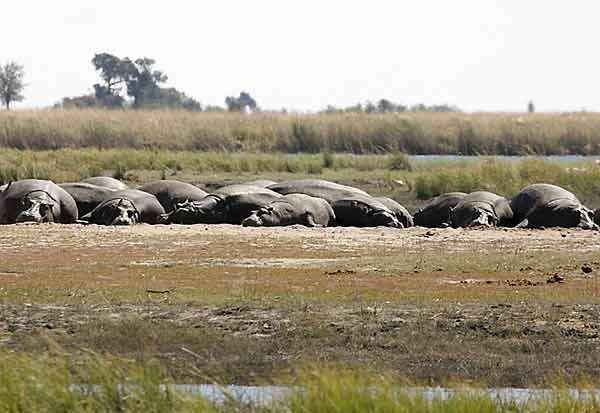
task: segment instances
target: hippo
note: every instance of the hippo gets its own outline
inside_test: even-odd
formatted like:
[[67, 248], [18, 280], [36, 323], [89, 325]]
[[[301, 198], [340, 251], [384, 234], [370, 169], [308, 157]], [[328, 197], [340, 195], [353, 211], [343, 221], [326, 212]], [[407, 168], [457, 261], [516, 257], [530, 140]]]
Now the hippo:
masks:
[[464, 196], [456, 206], [452, 210], [450, 216], [450, 225], [455, 228], [462, 227], [487, 226], [509, 226], [513, 220], [513, 214], [508, 200], [500, 196], [490, 192], [482, 191], [477, 191]]
[[201, 200], [184, 202], [177, 205], [174, 211], [169, 214], [165, 218], [167, 222], [179, 224], [211, 224], [226, 223], [238, 225], [254, 211], [266, 206], [276, 199], [281, 197], [282, 195], [268, 189], [250, 185], [240, 184], [226, 186], [218, 189]]
[[143, 191], [132, 189], [126, 189], [128, 190], [114, 191], [108, 194], [96, 208], [81, 218], [83, 222], [102, 225], [130, 225], [140, 223], [156, 224], [164, 222], [162, 217], [164, 216], [165, 210], [155, 196]]
[[384, 226], [399, 228], [404, 227], [398, 220], [395, 213], [388, 208], [385, 204], [375, 198], [355, 195], [351, 197], [339, 199], [331, 203], [336, 219], [337, 224], [343, 226], [367, 227]]
[[582, 205], [574, 194], [558, 186], [544, 183], [530, 185], [524, 188], [512, 199], [510, 204], [515, 216], [514, 221], [517, 227], [528, 227], [532, 228], [549, 227], [578, 227], [586, 229], [598, 229], [598, 225], [594, 221], [594, 211]]
[[414, 225], [425, 227], [434, 228], [444, 227], [449, 225], [450, 216], [452, 209], [468, 194], [460, 192], [452, 192], [439, 195], [431, 200], [422, 208], [417, 211], [414, 215]]
[[255, 211], [248, 217], [242, 221], [242, 226], [277, 226], [302, 225], [309, 227], [326, 227], [335, 221], [335, 215], [333, 209], [326, 200], [303, 194], [288, 194], [273, 201], [267, 206]]
[[87, 183], [79, 182], [74, 183], [64, 183], [57, 185], [70, 194], [75, 201], [76, 202], [79, 216], [83, 216], [90, 212], [104, 200], [108, 194], [114, 192], [110, 189]]
[[249, 181], [251, 182], [246, 182], [245, 185], [250, 185], [254, 186], [263, 187], [265, 188], [269, 186], [277, 184], [277, 182], [271, 180], [265, 179], [257, 179], [259, 180]]
[[158, 181], [150, 182], [138, 188], [140, 190], [151, 194], [155, 196], [161, 204], [167, 213], [173, 211], [177, 204], [187, 201], [199, 201], [206, 197], [208, 193], [201, 189], [191, 184], [179, 181], [171, 180], [160, 180]]
[[331, 204], [335, 201], [340, 199], [349, 198], [356, 195], [369, 196], [367, 193], [357, 188], [347, 186], [324, 180], [314, 179], [305, 179], [301, 180], [294, 180], [280, 183], [268, 186], [267, 188], [284, 195], [295, 193], [300, 193], [324, 199]]
[[116, 191], [119, 190], [124, 190], [129, 189], [129, 187], [117, 179], [111, 177], [105, 176], [100, 176], [96, 177], [92, 177], [82, 180], [81, 182], [95, 185], [108, 188]]
[[600, 208], [598, 209], [596, 209], [594, 213], [594, 223], [598, 225], [600, 225]]
[[375, 197], [375, 199], [385, 205], [389, 210], [393, 212], [403, 228], [408, 228], [414, 226], [414, 220], [412, 216], [405, 207], [400, 204], [394, 200], [390, 198], [386, 197]]
[[0, 194], [0, 224], [10, 224], [22, 222], [48, 222], [68, 224], [76, 222], [78, 218], [78, 210], [75, 200], [63, 189], [51, 181], [32, 179], [27, 179], [9, 183]]
[[0, 186], [0, 193], [2, 193], [8, 186], [8, 184], [7, 184]]

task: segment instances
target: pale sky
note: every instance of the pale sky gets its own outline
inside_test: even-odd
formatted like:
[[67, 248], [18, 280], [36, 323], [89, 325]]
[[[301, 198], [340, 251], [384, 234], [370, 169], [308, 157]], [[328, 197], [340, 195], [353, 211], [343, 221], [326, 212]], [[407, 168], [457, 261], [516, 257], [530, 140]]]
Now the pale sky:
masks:
[[122, 57], [152, 57], [170, 78], [167, 85], [175, 87], [203, 103], [224, 105], [224, 97], [247, 90], [264, 109], [319, 110], [328, 104], [347, 106], [360, 102], [385, 98], [401, 103], [454, 104], [465, 110], [525, 110], [528, 101], [532, 99], [539, 111], [570, 110], [600, 110], [600, 56], [598, 44], [600, 37], [600, 2], [592, 0], [361, 0], [218, 0], [214, 1], [94, 0], [5, 0], [2, 5], [0, 61], [14, 60], [26, 66], [26, 101], [14, 107], [42, 107], [50, 105], [64, 97], [86, 94], [99, 79], [90, 62], [95, 53], [106, 52]]

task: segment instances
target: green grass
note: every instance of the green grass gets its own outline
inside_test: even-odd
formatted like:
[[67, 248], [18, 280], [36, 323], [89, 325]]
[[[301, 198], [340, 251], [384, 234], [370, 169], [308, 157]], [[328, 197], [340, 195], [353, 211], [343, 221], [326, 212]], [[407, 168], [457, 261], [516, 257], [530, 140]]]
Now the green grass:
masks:
[[444, 192], [487, 190], [510, 198], [527, 184], [545, 182], [560, 185], [575, 193], [582, 201], [592, 207], [600, 206], [600, 164], [590, 159], [570, 162], [527, 159], [517, 161], [501, 160], [492, 157], [466, 160], [412, 160], [399, 151], [389, 155], [367, 155], [359, 156], [326, 152], [319, 154], [297, 154], [242, 152], [201, 152], [143, 149], [97, 149], [21, 150], [0, 148], [0, 185], [9, 181], [28, 178], [49, 179], [56, 182], [75, 181], [91, 176], [106, 174], [137, 184], [152, 179], [167, 179], [196, 180], [198, 176], [224, 175], [241, 180], [257, 175], [278, 180], [311, 177], [333, 180], [360, 187], [374, 194], [391, 196], [412, 206]]
[[194, 113], [173, 111], [47, 110], [0, 112], [0, 147], [24, 149], [99, 148], [142, 148], [203, 151], [252, 151], [297, 153], [342, 152], [360, 154], [377, 154], [398, 151], [415, 154], [514, 155], [540, 154], [600, 154], [600, 115], [592, 113], [527, 114], [488, 113], [484, 114], [437, 113], [301, 115], [264, 113], [251, 115], [224, 113]]
[[[283, 399], [264, 406], [247, 405], [230, 398], [222, 405], [216, 405], [200, 397], [183, 394], [169, 388], [170, 378], [163, 372], [152, 366], [152, 361], [144, 364], [89, 353], [77, 363], [71, 362], [55, 348], [54, 353], [38, 358], [16, 353], [0, 352], [0, 410], [7, 413], [20, 412], [244, 412], [299, 413], [342, 412], [346, 413], [381, 412], [434, 413], [485, 412], [600, 412], [600, 402], [595, 397], [578, 401], [568, 393], [568, 389], [558, 389], [551, 395], [522, 404], [494, 399], [484, 392], [478, 393], [467, 387], [455, 386], [455, 393], [446, 399], [438, 397], [428, 401], [422, 395], [401, 389], [405, 383], [383, 373], [320, 367], [304, 368], [291, 382], [301, 390], [292, 392]], [[89, 385], [93, 385], [93, 391], [89, 391]], [[168, 385], [161, 389], [160, 384]]]

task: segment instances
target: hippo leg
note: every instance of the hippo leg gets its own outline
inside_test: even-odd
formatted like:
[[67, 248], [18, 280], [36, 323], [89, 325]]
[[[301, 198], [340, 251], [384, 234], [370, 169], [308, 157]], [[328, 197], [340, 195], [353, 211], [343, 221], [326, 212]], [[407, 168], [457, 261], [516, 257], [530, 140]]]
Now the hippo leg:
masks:
[[523, 220], [514, 227], [516, 228], [527, 228], [529, 225], [529, 220], [526, 218]]
[[322, 226], [315, 222], [313, 215], [307, 212], [306, 212], [303, 217], [304, 224], [309, 227], [317, 227]]

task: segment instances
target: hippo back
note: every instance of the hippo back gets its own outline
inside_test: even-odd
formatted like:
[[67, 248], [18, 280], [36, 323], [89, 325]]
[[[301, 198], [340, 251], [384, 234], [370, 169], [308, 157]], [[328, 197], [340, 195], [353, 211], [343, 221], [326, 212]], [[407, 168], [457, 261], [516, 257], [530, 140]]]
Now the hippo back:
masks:
[[251, 215], [253, 211], [257, 210], [266, 206], [282, 197], [282, 195], [272, 191], [268, 190], [251, 193], [242, 193], [230, 195], [224, 200], [225, 204], [226, 214], [225, 222], [234, 225], [240, 225], [244, 219]]
[[77, 206], [79, 216], [86, 215], [99, 205], [109, 194], [113, 192], [111, 189], [106, 188], [87, 183], [78, 182], [74, 183], [65, 183], [57, 185], [70, 194], [75, 201]]
[[4, 190], [0, 194], [0, 223], [5, 224], [10, 224], [15, 223], [16, 218], [23, 209], [22, 199], [29, 194], [35, 192], [43, 192], [56, 202], [56, 212], [59, 218], [56, 222], [65, 224], [74, 223], [78, 218], [78, 211], [76, 203], [70, 194], [53, 182], [45, 180], [29, 179], [9, 183]]
[[160, 180], [158, 181], [150, 182], [138, 188], [141, 191], [146, 192], [155, 196], [166, 211], [169, 212], [173, 210], [178, 203], [189, 201], [199, 201], [208, 195], [208, 193], [197, 187], [191, 184], [174, 180]]
[[422, 208], [417, 211], [414, 216], [414, 225], [433, 228], [437, 227], [441, 227], [449, 224], [450, 215], [452, 210], [467, 194], [460, 192], [452, 192], [439, 195], [431, 200]]
[[269, 186], [268, 188], [283, 195], [298, 193], [324, 199], [331, 204], [335, 201], [340, 199], [347, 198], [358, 195], [369, 196], [367, 193], [357, 188], [347, 186], [324, 180], [314, 179], [305, 179], [303, 180], [296, 180], [284, 182]]
[[265, 188], [278, 183], [276, 182], [271, 180], [265, 179], [260, 179], [256, 180], [244, 183], [246, 185], [256, 186]]
[[536, 209], [545, 207], [550, 201], [564, 200], [572, 203], [577, 206], [581, 204], [575, 195], [565, 189], [555, 185], [549, 184], [533, 184], [524, 188], [511, 200], [510, 204], [515, 216], [515, 222], [517, 224], [527, 217]]
[[111, 177], [105, 176], [99, 176], [97, 177], [93, 177], [87, 178], [81, 181], [81, 182], [95, 185], [108, 188], [114, 190], [125, 190], [129, 187], [119, 180]]

